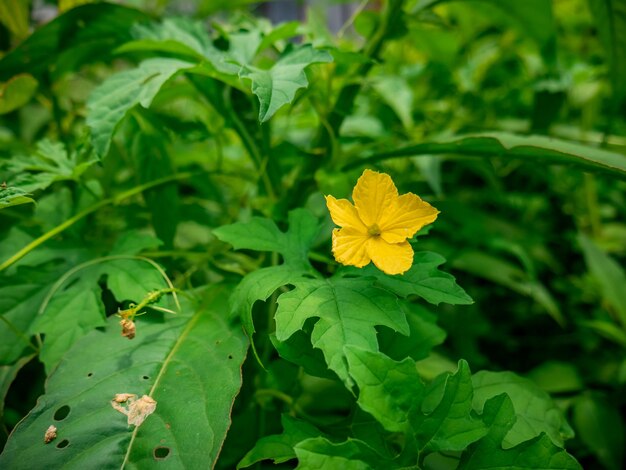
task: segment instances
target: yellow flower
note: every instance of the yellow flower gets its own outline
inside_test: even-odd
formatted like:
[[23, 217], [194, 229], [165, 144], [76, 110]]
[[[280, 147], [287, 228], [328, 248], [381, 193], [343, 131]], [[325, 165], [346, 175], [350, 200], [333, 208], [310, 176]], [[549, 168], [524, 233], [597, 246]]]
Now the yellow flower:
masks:
[[354, 205], [346, 199], [337, 199], [332, 196], [326, 196], [326, 202], [332, 219], [340, 228], [334, 228], [332, 236], [332, 250], [335, 258], [340, 264], [364, 267], [372, 261], [379, 269], [388, 274], [402, 274], [412, 266], [414, 252], [407, 239], [412, 237], [424, 226], [433, 222], [437, 217], [439, 211], [412, 193], [399, 195], [397, 189], [389, 175], [369, 170], [365, 170], [357, 182], [352, 194]]

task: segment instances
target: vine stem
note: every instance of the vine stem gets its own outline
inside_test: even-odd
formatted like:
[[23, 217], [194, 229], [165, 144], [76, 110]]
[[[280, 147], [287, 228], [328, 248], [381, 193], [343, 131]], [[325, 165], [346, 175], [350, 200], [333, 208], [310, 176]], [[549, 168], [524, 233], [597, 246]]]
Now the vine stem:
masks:
[[194, 174], [191, 172], [184, 172], [162, 178], [137, 186], [112, 197], [105, 199], [78, 213], [31, 242], [12, 256], [0, 264], [0, 272], [5, 270], [51, 238], [59, 234], [79, 221], [89, 215], [108, 205], [116, 204], [128, 198], [152, 188], [159, 186], [163, 184], [182, 179], [186, 179]]

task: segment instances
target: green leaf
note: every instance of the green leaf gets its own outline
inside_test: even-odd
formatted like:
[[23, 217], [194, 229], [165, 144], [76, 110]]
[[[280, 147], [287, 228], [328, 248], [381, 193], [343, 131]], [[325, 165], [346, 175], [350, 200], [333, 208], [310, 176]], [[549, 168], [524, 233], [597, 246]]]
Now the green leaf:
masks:
[[130, 28], [135, 22], [148, 20], [148, 16], [138, 10], [114, 4], [101, 2], [103, 3], [84, 5], [70, 10], [55, 18], [39, 28], [25, 40], [0, 59], [0, 80], [7, 80], [20, 73], [29, 73], [38, 79], [53, 65], [53, 76], [59, 76], [69, 71], [76, 70], [84, 64], [96, 61], [105, 61], [111, 57], [111, 53], [117, 45], [130, 40]]
[[[140, 183], [148, 183], [175, 173], [173, 161], [167, 149], [168, 140], [162, 128], [163, 124], [159, 121], [151, 122], [145, 115], [149, 113], [137, 113], [136, 118], [139, 124], [134, 129], [130, 152]], [[151, 222], [158, 238], [163, 242], [166, 250], [172, 249], [180, 216], [179, 189], [175, 183], [162, 185], [144, 192], [143, 196], [151, 216]]]
[[433, 304], [437, 305], [442, 302], [452, 304], [470, 304], [474, 302], [461, 287], [457, 285], [453, 276], [436, 268], [446, 262], [445, 258], [435, 253], [429, 252], [417, 252], [414, 256], [413, 266], [403, 276], [389, 276], [370, 265], [364, 268], [363, 275], [375, 275], [377, 279], [377, 284], [384, 288], [393, 292], [402, 297], [407, 297], [411, 295], [418, 295]]
[[31, 198], [29, 193], [19, 188], [9, 186], [5, 187], [0, 187], [0, 210], [13, 206], [30, 203], [35, 203], [35, 200]]
[[5, 164], [6, 169], [15, 176], [10, 180], [19, 190], [31, 193], [38, 190], [44, 190], [54, 183], [61, 181], [78, 181], [88, 168], [95, 164], [97, 160], [83, 157], [76, 152], [69, 153], [63, 143], [43, 139], [37, 143], [36, 150], [32, 155], [15, 157]]
[[470, 134], [442, 139], [432, 142], [426, 142], [371, 156], [361, 160], [357, 160], [347, 165], [345, 169], [362, 166], [387, 159], [419, 155], [448, 154], [482, 158], [489, 157], [496, 157], [522, 160], [530, 163], [549, 164], [572, 164], [588, 171], [601, 171], [626, 180], [626, 156], [621, 154], [564, 140], [535, 135], [529, 136], [523, 136], [502, 132]]
[[404, 335], [408, 335], [409, 329], [405, 316], [395, 296], [384, 290], [374, 286], [372, 280], [353, 278], [333, 278], [329, 279], [306, 279], [295, 282], [296, 289], [281, 295], [278, 299], [278, 308], [275, 316], [276, 324], [276, 336], [279, 341], [284, 341], [303, 328], [306, 321], [310, 318], [318, 318], [313, 327], [311, 335], [311, 342], [314, 347], [321, 349], [328, 365], [348, 386], [351, 382], [344, 350], [344, 346], [355, 346], [371, 351], [379, 350], [375, 326], [386, 326]]
[[564, 417], [562, 412], [553, 402], [549, 395], [538, 387], [533, 381], [518, 376], [511, 372], [495, 372], [481, 371], [473, 375], [472, 380], [474, 387], [473, 408], [480, 413], [488, 400], [502, 393], [507, 393], [515, 410], [516, 420], [502, 440], [502, 447], [507, 449], [529, 440], [543, 433], [547, 435], [556, 446], [563, 447], [564, 440], [573, 437], [573, 432]]
[[385, 102], [391, 107], [407, 130], [413, 128], [413, 120], [412, 113], [414, 96], [413, 91], [409, 86], [406, 79], [400, 76], [394, 75], [377, 76], [373, 83], [373, 87]]
[[152, 51], [170, 52], [196, 60], [206, 58], [207, 51], [214, 48], [204, 25], [200, 22], [185, 18], [166, 18], [160, 23], [135, 24], [130, 31], [134, 40], [125, 44], [116, 50], [117, 52], [144, 51]]
[[318, 437], [305, 440], [296, 445], [295, 450], [299, 464], [297, 468], [302, 469], [317, 469], [370, 470], [374, 468], [387, 469], [391, 470], [397, 468], [392, 461], [383, 458], [364, 442], [356, 439], [350, 439], [340, 443], [334, 443], [323, 437]]
[[38, 81], [29, 74], [20, 74], [13, 77], [8, 81], [0, 85], [0, 114], [5, 114], [15, 110], [23, 106], [29, 102], [35, 94], [38, 87]]
[[135, 69], [120, 72], [111, 76], [92, 92], [87, 103], [87, 123], [91, 130], [93, 146], [99, 156], [104, 157], [108, 152], [114, 132], [128, 110], [138, 104], [147, 108], [166, 81], [182, 70], [192, 67], [194, 63], [174, 59], [156, 58], [145, 60]]
[[0, 278], [0, 314], [4, 317], [0, 321], [0, 364], [11, 364], [22, 356], [23, 349], [28, 348], [32, 351], [36, 348], [31, 344], [28, 332], [40, 306], [49, 290], [50, 286], [58, 276], [58, 272], [45, 270], [41, 268], [36, 270], [24, 269], [20, 270], [24, 275], [8, 277], [4, 276]]
[[435, 451], [455, 451], [464, 450], [467, 446], [483, 437], [487, 433], [484, 424], [473, 415], [472, 408], [472, 398], [473, 390], [470, 372], [468, 364], [463, 360], [459, 362], [458, 370], [454, 375], [444, 374], [430, 384], [424, 395], [424, 400], [421, 405], [421, 410], [411, 415], [411, 423], [415, 433], [419, 448], [430, 452]]
[[586, 263], [592, 275], [596, 278], [598, 287], [602, 298], [609, 304], [625, 330], [626, 328], [626, 291], [623, 286], [626, 286], [626, 273], [618, 263], [605, 253], [590, 239], [582, 233], [578, 235], [578, 241], [583, 251]]
[[574, 458], [561, 448], [553, 444], [549, 437], [543, 434], [529, 441], [524, 442], [510, 449], [503, 449], [501, 443], [515, 422], [515, 411], [509, 397], [505, 393], [486, 401], [482, 418], [489, 430], [487, 435], [462, 454], [461, 460], [458, 468], [463, 470], [506, 469], [541, 469], [578, 470], [582, 468]]
[[626, 63], [623, 58], [626, 57], [626, 3], [619, 0], [587, 0], [596, 23], [599, 36], [608, 57], [608, 62], [610, 69], [610, 75], [616, 106], [620, 103], [626, 93]]
[[259, 117], [259, 122], [266, 122], [284, 105], [292, 102], [297, 90], [308, 85], [308, 81], [304, 69], [312, 64], [317, 63], [332, 62], [332, 57], [328, 52], [315, 49], [310, 45], [305, 45], [286, 50], [276, 63], [268, 70], [264, 70], [250, 66], [244, 66], [239, 73], [240, 78], [252, 80], [251, 88], [253, 93], [257, 95], [260, 104]]
[[278, 435], [272, 435], [264, 437], [258, 440], [253, 449], [250, 450], [237, 465], [237, 469], [248, 467], [263, 460], [273, 460], [273, 464], [279, 464], [296, 458], [296, 454], [294, 448], [300, 442], [310, 438], [317, 437], [322, 433], [319, 430], [307, 422], [290, 417], [289, 415], [283, 414], [281, 418], [283, 429], [283, 433]]
[[408, 358], [400, 362], [395, 361], [381, 353], [369, 351], [351, 346], [346, 346], [344, 350], [349, 367], [349, 372], [359, 389], [357, 402], [362, 409], [376, 418], [388, 431], [397, 432], [406, 432], [410, 426], [409, 415], [412, 409], [421, 402], [424, 388], [415, 366], [415, 361]]
[[45, 334], [45, 341], [41, 351], [39, 357], [46, 367], [46, 371], [50, 372], [53, 366], [59, 362], [67, 350], [88, 332], [97, 327], [101, 327], [106, 325], [103, 305], [100, 298], [101, 294], [100, 289], [95, 288], [89, 289], [79, 288], [68, 290], [55, 296], [46, 309], [45, 314], [37, 317], [31, 327], [31, 332]]
[[305, 329], [295, 333], [288, 339], [284, 341], [278, 341], [275, 334], [270, 335], [270, 339], [273, 345], [280, 356], [287, 361], [302, 367], [304, 371], [311, 376], [324, 378], [332, 380], [336, 380], [336, 375], [328, 369], [324, 356], [320, 349], [313, 348], [310, 339], [310, 329], [305, 324]]
[[624, 456], [624, 443], [626, 439], [626, 434], [623, 421], [620, 416], [620, 411], [609, 403], [605, 397], [597, 397], [586, 394], [582, 394], [575, 399], [573, 410], [573, 422], [577, 432], [577, 436], [598, 458], [607, 469], [618, 470], [622, 468]]
[[306, 272], [291, 268], [289, 265], [274, 266], [263, 268], [253, 271], [245, 276], [234, 291], [231, 297], [231, 312], [241, 318], [246, 333], [250, 336], [255, 332], [252, 315], [252, 310], [256, 301], [260, 300], [265, 301], [280, 287], [290, 284], [301, 277]]
[[104, 313], [101, 299], [102, 293], [98, 281], [106, 276], [108, 288], [119, 302], [130, 301], [138, 304], [149, 292], [168, 287], [162, 276], [154, 267], [142, 260], [130, 259], [112, 259], [92, 267], [87, 267], [79, 272], [80, 278], [75, 283], [73, 278], [67, 278], [62, 290], [52, 292], [48, 289], [48, 295], [52, 295], [49, 304], [41, 304], [43, 309], [30, 328], [29, 333], [45, 333], [46, 337], [39, 357], [49, 373], [73, 344], [91, 330], [104, 325]]
[[308, 266], [308, 252], [320, 230], [320, 222], [308, 209], [297, 209], [289, 212], [289, 228], [287, 232], [282, 232], [273, 221], [255, 216], [248, 222], [239, 222], [217, 228], [213, 232], [217, 238], [233, 245], [234, 249], [246, 249], [258, 251], [268, 251], [280, 253], [284, 258], [285, 263], [300, 268]]
[[[76, 344], [50, 376], [46, 384], [46, 392], [37, 405], [13, 432], [0, 459], [0, 467], [18, 470], [44, 465], [51, 468], [151, 468], [163, 463], [170, 468], [200, 468], [213, 467], [230, 424], [230, 414], [234, 399], [241, 385], [241, 365], [248, 345], [238, 326], [228, 324], [224, 319], [227, 294], [224, 287], [208, 289], [200, 306], [185, 305], [181, 314], [166, 317], [165, 321], [153, 321], [149, 315], [138, 321], [137, 338], [130, 341], [120, 336], [118, 318], [109, 318], [106, 329], [93, 331]], [[128, 425], [126, 416], [112, 407], [111, 402], [118, 393], [131, 393], [141, 397], [146, 394], [156, 401], [156, 410], [138, 426]], [[43, 443], [43, 434], [52, 423], [57, 427], [57, 438], [49, 444]]]
[[381, 351], [390, 357], [396, 360], [402, 360], [407, 357], [410, 357], [416, 361], [426, 358], [434, 347], [442, 343], [446, 337], [446, 332], [436, 324], [437, 317], [421, 305], [410, 303], [403, 303], [402, 306], [406, 313], [406, 318], [409, 325], [409, 336], [402, 336], [390, 330], [381, 328], [378, 335], [378, 339]]

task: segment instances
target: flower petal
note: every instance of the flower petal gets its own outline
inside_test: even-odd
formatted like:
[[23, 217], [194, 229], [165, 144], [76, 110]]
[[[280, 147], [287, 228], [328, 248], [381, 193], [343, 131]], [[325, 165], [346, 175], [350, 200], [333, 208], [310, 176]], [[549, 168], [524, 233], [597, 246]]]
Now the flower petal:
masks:
[[351, 227], [360, 231], [366, 233], [367, 229], [359, 217], [358, 213], [354, 205], [346, 199], [337, 199], [330, 195], [326, 197], [326, 203], [332, 219], [335, 224], [341, 227]]
[[407, 193], [397, 198], [393, 202], [390, 208], [383, 213], [379, 223], [382, 238], [389, 243], [399, 243], [411, 237], [424, 226], [433, 222], [437, 217], [439, 211], [416, 195], [412, 193]]
[[349, 227], [339, 229], [334, 229], [332, 235], [332, 249], [335, 259], [340, 263], [344, 265], [352, 265], [358, 267], [362, 267], [368, 264], [371, 260], [366, 250], [368, 236], [360, 232]]
[[372, 237], [368, 240], [367, 247], [367, 253], [377, 267], [384, 272], [388, 274], [402, 274], [411, 268], [414, 254], [411, 246], [407, 241], [392, 244], [387, 242], [380, 237]]
[[376, 172], [366, 169], [358, 180], [352, 194], [353, 200], [361, 220], [368, 227], [378, 223], [384, 213], [398, 196], [398, 192], [390, 176], [386, 174]]

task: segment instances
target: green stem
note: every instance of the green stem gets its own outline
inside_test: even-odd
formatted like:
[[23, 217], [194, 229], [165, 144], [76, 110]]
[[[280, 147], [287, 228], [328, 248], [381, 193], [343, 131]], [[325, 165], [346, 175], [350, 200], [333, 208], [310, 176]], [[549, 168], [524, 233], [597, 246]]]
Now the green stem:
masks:
[[601, 219], [597, 195], [597, 191], [595, 179], [593, 175], [586, 173], [584, 175], [584, 190], [586, 201], [591, 232], [594, 237], [598, 237], [601, 232]]
[[227, 107], [230, 119], [236, 131], [259, 173], [259, 175], [263, 182], [266, 191], [270, 198], [274, 200], [276, 199], [276, 195], [273, 186], [265, 169], [264, 160], [258, 147], [255, 141], [252, 137], [243, 123], [238, 117], [229, 100]]
[[79, 221], [89, 215], [108, 205], [116, 204], [128, 198], [152, 188], [172, 181], [189, 178], [194, 173], [186, 172], [165, 177], [137, 186], [110, 198], [105, 199], [82, 211], [47, 232], [27, 245], [1, 264], [0, 265], [0, 272], [6, 269], [18, 261], [51, 238], [59, 234]]
[[344, 120], [351, 112], [356, 98], [362, 87], [364, 82], [363, 78], [369, 73], [382, 49], [383, 44], [393, 27], [397, 26], [397, 19], [396, 15], [401, 12], [402, 6], [404, 0], [388, 0], [386, 7], [381, 15], [381, 21], [377, 29], [365, 45], [362, 52], [365, 56], [371, 59], [355, 67], [350, 75], [352, 77], [359, 77], [358, 82], [349, 84], [343, 87], [340, 92], [337, 100], [328, 118], [328, 122], [334, 134], [337, 135], [340, 127]]

